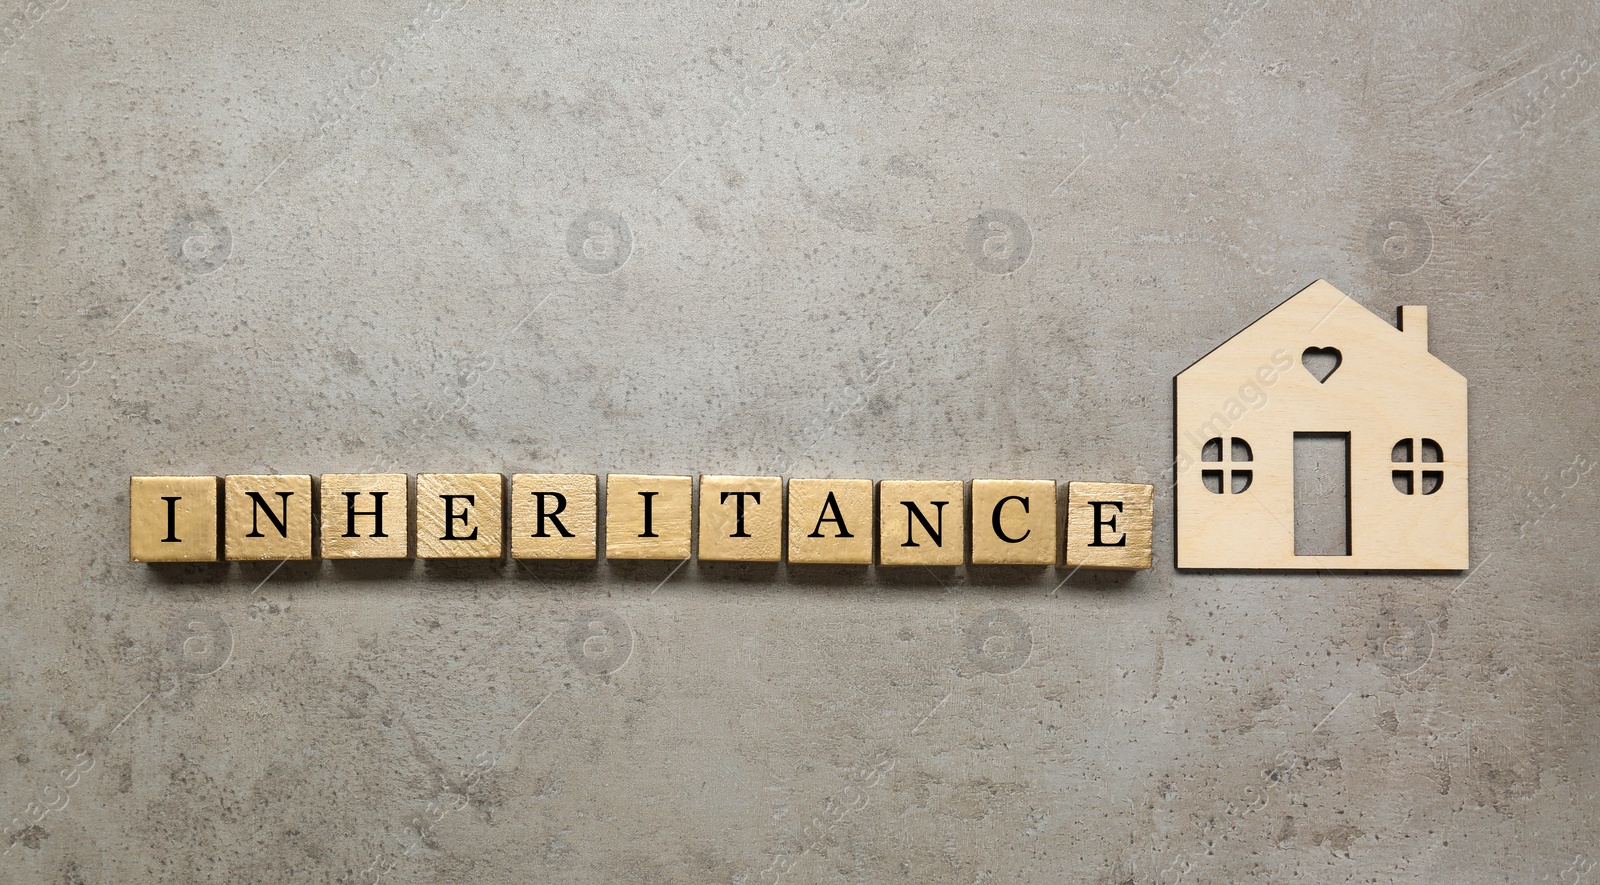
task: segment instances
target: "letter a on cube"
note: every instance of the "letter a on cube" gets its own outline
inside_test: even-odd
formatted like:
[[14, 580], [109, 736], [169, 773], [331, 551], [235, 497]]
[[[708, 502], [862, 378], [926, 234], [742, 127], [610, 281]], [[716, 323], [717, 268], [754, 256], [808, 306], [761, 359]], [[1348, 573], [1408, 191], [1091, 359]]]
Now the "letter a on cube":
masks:
[[803, 564], [869, 565], [873, 562], [875, 524], [873, 508], [873, 482], [868, 479], [791, 479], [788, 483], [788, 562]]

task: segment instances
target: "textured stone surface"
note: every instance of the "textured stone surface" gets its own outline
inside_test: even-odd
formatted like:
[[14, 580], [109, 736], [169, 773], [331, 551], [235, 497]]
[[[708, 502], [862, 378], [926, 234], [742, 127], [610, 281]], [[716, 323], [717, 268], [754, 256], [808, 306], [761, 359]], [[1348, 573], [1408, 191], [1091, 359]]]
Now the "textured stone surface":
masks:
[[[1588, 3], [698, 4], [102, 4], [74, 1], [0, 9], [0, 244], [0, 429], [0, 810], [18, 828], [0, 867], [15, 882], [1057, 882], [1588, 882], [1596, 861], [1596, 544], [1600, 456], [1595, 313], [1600, 25]], [[689, 563], [322, 562], [152, 566], [127, 563], [128, 478], [133, 475], [430, 471], [1069, 479], [1156, 483], [1155, 569], [1129, 576], [1041, 569], [881, 569]], [[1473, 572], [1469, 574], [1179, 574], [1172, 569], [1171, 376], [1319, 276], [1386, 316], [1402, 302], [1429, 306], [1433, 350], [1472, 381]]]

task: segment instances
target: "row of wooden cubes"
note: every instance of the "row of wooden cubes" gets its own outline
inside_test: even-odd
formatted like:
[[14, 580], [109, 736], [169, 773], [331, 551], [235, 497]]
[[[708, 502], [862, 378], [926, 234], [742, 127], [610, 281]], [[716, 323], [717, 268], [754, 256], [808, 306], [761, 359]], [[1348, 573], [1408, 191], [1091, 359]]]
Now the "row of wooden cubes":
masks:
[[[310, 475], [133, 476], [130, 486], [130, 559], [142, 562], [250, 561], [326, 559], [423, 559], [503, 558], [508, 524], [511, 558], [595, 560], [602, 532], [607, 559], [689, 559], [696, 533], [694, 477], [611, 474], [606, 477], [604, 529], [600, 529], [598, 476], [590, 474], [514, 474], [508, 494], [503, 474], [417, 474], [414, 498], [408, 474], [322, 474], [315, 493]], [[951, 566], [969, 562], [979, 565], [1060, 565], [1071, 568], [1147, 569], [1151, 566], [1152, 485], [1068, 482], [1064, 518], [1059, 518], [1056, 481], [974, 479], [969, 497], [963, 481], [819, 479], [706, 475], [699, 477], [698, 559], [712, 561]]]

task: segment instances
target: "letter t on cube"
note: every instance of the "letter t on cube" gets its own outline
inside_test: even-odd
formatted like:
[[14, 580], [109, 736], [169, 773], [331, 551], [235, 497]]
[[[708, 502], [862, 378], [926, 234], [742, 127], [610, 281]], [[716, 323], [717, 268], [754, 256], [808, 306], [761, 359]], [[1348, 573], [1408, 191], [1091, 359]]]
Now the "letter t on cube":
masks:
[[784, 503], [782, 478], [777, 477], [703, 476], [700, 478], [699, 539], [698, 558], [704, 561], [777, 562], [781, 559]]

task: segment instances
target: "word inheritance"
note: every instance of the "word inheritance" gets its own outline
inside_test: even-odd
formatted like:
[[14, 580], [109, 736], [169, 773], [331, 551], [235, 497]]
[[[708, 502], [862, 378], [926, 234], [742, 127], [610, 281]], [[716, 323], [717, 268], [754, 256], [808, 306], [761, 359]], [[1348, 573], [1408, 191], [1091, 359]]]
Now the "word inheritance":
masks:
[[334, 559], [598, 559], [627, 560], [681, 560], [899, 566], [1016, 565], [1139, 570], [1151, 568], [1152, 485], [1070, 481], [1063, 497], [1052, 480], [951, 480], [785, 479], [781, 477], [606, 475], [604, 489], [594, 474], [514, 474], [508, 479], [499, 473], [426, 473], [293, 475], [135, 476], [130, 483], [130, 560], [137, 562], [193, 562]]

